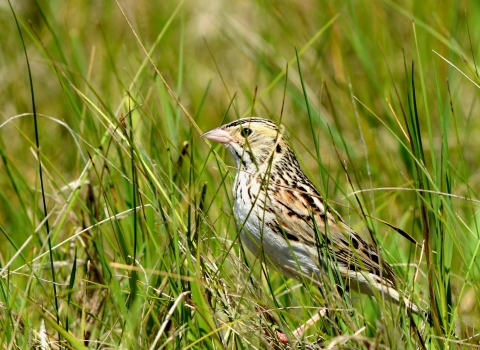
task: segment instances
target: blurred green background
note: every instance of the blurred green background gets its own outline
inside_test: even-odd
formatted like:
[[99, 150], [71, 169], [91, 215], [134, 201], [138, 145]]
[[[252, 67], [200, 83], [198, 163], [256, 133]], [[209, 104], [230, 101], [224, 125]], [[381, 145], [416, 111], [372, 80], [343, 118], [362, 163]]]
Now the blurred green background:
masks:
[[[238, 308], [224, 320], [217, 309], [224, 309], [212, 295], [225, 288], [225, 295], [238, 293], [237, 287], [252, 276], [231, 267], [244, 262], [232, 216], [230, 191], [234, 170], [228, 154], [217, 146], [214, 157], [199, 135], [227, 121], [252, 114], [284, 123], [305, 171], [322, 192], [357, 231], [368, 237], [367, 224], [374, 231], [384, 256], [396, 269], [422, 306], [436, 308], [443, 325], [426, 332], [426, 339], [454, 338], [464, 344], [478, 342], [479, 273], [478, 193], [480, 186], [480, 124], [477, 120], [480, 81], [475, 63], [479, 56], [480, 3], [476, 1], [196, 1], [38, 1], [12, 2], [23, 37], [30, 68], [38, 127], [35, 131], [29, 73], [18, 28], [8, 3], [0, 4], [0, 123], [0, 204], [2, 291], [0, 298], [6, 314], [23, 314], [25, 325], [38, 332], [38, 319], [53, 319], [49, 332], [74, 343], [53, 325], [58, 315], [60, 327], [78, 339], [100, 340], [110, 345], [145, 348], [161, 342], [173, 347], [248, 347], [248, 330], [235, 328]], [[425, 253], [379, 221], [363, 218], [352, 192], [363, 190], [357, 195], [364, 211], [406, 231], [423, 245], [426, 222], [431, 239], [432, 272], [428, 278]], [[50, 281], [52, 277], [34, 132], [38, 133], [43, 168], [43, 182], [52, 247], [85, 230], [52, 252], [58, 291], [56, 303]], [[270, 291], [261, 296], [266, 285], [259, 264], [246, 254], [257, 282], [251, 284], [253, 299], [269, 304], [275, 290], [284, 292], [285, 281], [274, 272]], [[378, 310], [364, 298], [366, 304], [363, 322], [370, 325], [365, 336], [374, 337], [380, 332], [383, 345], [392, 347], [404, 344], [405, 335], [391, 338], [392, 329], [377, 330]], [[30, 346], [28, 339], [3, 317], [2, 340], [22, 348]], [[185, 291], [192, 292], [191, 300], [201, 317], [179, 308], [167, 318], [172, 303]], [[308, 311], [298, 311], [295, 317], [283, 312], [278, 322], [293, 329], [307, 319]], [[299, 292], [279, 303], [320, 306], [307, 294]], [[338, 334], [321, 325], [315, 332], [326, 340]], [[144, 272], [134, 273], [131, 267], [134, 255]], [[190, 119], [170, 95], [169, 88], [189, 114]], [[220, 327], [228, 319], [233, 332]], [[267, 344], [257, 329], [258, 344]], [[311, 107], [309, 115], [302, 81]], [[302, 78], [295, 57], [298, 49]], [[188, 335], [175, 338], [177, 329]], [[341, 164], [346, 166], [353, 189]], [[422, 206], [429, 217], [422, 220]], [[131, 317], [132, 308], [142, 311]], [[142, 206], [133, 216], [131, 208]], [[431, 304], [429, 290], [436, 299]]]

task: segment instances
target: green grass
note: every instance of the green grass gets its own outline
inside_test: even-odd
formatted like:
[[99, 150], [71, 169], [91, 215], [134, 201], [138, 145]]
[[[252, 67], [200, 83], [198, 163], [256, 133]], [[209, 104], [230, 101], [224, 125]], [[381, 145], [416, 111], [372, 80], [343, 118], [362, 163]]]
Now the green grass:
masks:
[[[0, 7], [0, 67], [2, 103], [0, 109], [0, 340], [5, 349], [28, 349], [34, 346], [75, 348], [212, 349], [288, 348], [277, 340], [275, 328], [288, 335], [294, 348], [478, 348], [480, 335], [479, 190], [480, 134], [477, 67], [480, 6], [475, 2], [406, 2], [400, 5], [388, 0], [368, 2], [326, 0], [321, 2], [211, 1], [125, 2], [37, 1]], [[374, 237], [385, 260], [395, 267], [400, 287], [434, 315], [432, 326], [395, 305], [375, 302], [375, 298], [347, 294], [339, 296], [327, 277], [326, 293], [306, 283], [286, 279], [241, 248], [232, 211], [233, 161], [224, 149], [201, 140], [199, 134], [234, 119], [252, 114], [284, 123], [305, 171], [328, 201], [364, 238]], [[319, 311], [323, 317], [296, 341], [291, 333]], [[376, 217], [409, 233], [420, 245], [414, 245]]]

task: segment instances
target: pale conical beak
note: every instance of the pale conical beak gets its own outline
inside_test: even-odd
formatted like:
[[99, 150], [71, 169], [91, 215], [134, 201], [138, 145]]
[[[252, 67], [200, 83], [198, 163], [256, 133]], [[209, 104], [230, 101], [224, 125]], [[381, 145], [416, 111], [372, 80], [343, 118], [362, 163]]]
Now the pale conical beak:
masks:
[[221, 128], [216, 128], [201, 135], [201, 137], [217, 142], [224, 144], [227, 144], [233, 141], [233, 139], [229, 133]]

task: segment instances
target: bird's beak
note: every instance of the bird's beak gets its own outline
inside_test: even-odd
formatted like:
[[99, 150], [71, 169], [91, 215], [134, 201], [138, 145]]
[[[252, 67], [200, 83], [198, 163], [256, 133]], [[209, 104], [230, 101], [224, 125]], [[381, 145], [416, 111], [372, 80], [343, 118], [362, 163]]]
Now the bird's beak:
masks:
[[225, 130], [220, 127], [215, 129], [214, 129], [203, 134], [201, 137], [217, 142], [224, 144], [227, 144], [233, 141], [233, 139], [229, 133]]

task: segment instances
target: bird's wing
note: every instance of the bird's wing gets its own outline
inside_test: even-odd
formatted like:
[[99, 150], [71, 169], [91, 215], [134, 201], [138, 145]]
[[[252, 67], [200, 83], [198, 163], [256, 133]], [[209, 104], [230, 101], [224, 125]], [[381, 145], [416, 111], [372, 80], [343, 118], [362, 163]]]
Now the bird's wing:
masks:
[[270, 186], [268, 190], [273, 212], [275, 212], [279, 227], [277, 231], [281, 232], [290, 240], [312, 247], [327, 248], [331, 255], [335, 257], [336, 261], [347, 273], [363, 271], [379, 276], [386, 282], [394, 283], [394, 273], [391, 267], [385, 262], [380, 260], [374, 248], [356, 233], [340, 218], [336, 220], [329, 210], [325, 207], [321, 197], [313, 185], [314, 184], [298, 182], [287, 188], [283, 186]]

